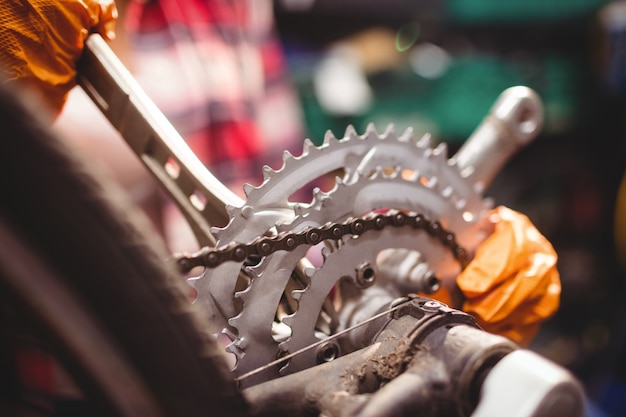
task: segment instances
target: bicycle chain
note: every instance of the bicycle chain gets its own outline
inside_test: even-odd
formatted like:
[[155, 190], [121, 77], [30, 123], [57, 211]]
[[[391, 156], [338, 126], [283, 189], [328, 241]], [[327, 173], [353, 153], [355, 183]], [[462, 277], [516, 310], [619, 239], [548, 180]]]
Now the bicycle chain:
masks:
[[264, 257], [281, 250], [292, 251], [301, 245], [315, 245], [326, 240], [338, 240], [347, 235], [358, 236], [370, 230], [381, 230], [386, 227], [411, 227], [417, 230], [424, 230], [432, 237], [438, 239], [444, 246], [449, 247], [454, 257], [464, 269], [469, 260], [466, 250], [457, 243], [454, 233], [447, 230], [437, 221], [432, 221], [420, 213], [391, 210], [385, 213], [372, 213], [341, 223], [328, 223], [320, 227], [313, 227], [307, 228], [300, 232], [287, 232], [272, 236], [262, 236], [249, 243], [238, 243], [234, 242], [219, 248], [204, 247], [199, 251], [193, 254], [179, 254], [176, 259], [180, 272], [185, 274], [197, 267], [215, 268], [221, 264], [228, 261], [242, 262], [251, 257]]

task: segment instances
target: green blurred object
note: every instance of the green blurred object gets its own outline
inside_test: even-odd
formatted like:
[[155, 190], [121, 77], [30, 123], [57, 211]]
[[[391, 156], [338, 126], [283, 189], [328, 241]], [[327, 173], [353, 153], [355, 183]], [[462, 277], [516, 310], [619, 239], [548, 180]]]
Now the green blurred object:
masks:
[[447, 11], [446, 15], [452, 20], [465, 23], [523, 22], [527, 23], [543, 20], [557, 21], [588, 16], [603, 5], [610, 2], [609, 0], [483, 0], [450, 0], [446, 1]]
[[495, 55], [477, 54], [453, 59], [445, 74], [435, 79], [427, 79], [419, 76], [409, 69], [390, 71], [370, 76], [368, 81], [374, 93], [374, 102], [365, 113], [348, 117], [335, 117], [325, 112], [316, 99], [310, 81], [305, 77], [300, 77], [299, 89], [305, 116], [305, 121], [310, 137], [316, 144], [320, 144], [326, 130], [330, 129], [338, 137], [342, 137], [347, 124], [353, 124], [358, 132], [363, 132], [369, 122], [373, 122], [381, 132], [389, 123], [393, 123], [398, 132], [412, 126], [417, 136], [427, 132], [433, 134], [436, 139], [451, 143], [464, 141], [480, 123], [500, 93], [507, 88], [516, 85], [526, 85], [536, 90], [543, 99], [545, 110], [545, 133], [556, 133], [568, 128], [578, 107], [579, 97], [579, 70], [575, 63], [564, 57], [549, 56], [542, 59], [522, 60], [505, 59]]

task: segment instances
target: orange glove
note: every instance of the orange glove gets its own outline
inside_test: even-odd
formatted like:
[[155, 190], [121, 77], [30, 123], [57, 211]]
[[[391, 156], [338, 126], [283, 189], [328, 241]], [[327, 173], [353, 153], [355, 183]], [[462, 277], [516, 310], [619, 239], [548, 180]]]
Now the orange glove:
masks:
[[505, 207], [495, 208], [488, 218], [487, 228], [493, 228], [493, 232], [479, 247], [474, 258], [457, 278], [457, 284], [466, 298], [463, 307], [464, 311], [475, 316], [479, 325], [489, 332], [505, 336], [522, 345], [528, 344], [539, 328], [540, 323], [555, 313], [559, 306], [561, 287], [559, 274], [556, 268], [557, 256], [551, 244], [539, 233], [526, 216]]
[[41, 92], [54, 111], [60, 112], [70, 89], [76, 85], [76, 63], [82, 52], [85, 40], [91, 31], [96, 31], [107, 39], [114, 39], [114, 28], [117, 11], [113, 0], [11, 0], [4, 2], [0, 10], [0, 65], [6, 73], [9, 81], [15, 80], [24, 85], [34, 87]]

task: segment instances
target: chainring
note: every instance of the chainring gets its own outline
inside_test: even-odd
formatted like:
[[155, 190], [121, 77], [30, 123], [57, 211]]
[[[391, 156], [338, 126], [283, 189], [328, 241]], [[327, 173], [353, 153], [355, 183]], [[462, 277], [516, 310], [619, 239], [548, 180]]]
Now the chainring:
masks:
[[[232, 220], [224, 229], [214, 229], [219, 245], [231, 242], [248, 242], [259, 236], [297, 230], [330, 222], [340, 222], [378, 210], [396, 209], [421, 213], [441, 223], [445, 228], [454, 232], [460, 245], [471, 250], [476, 247], [483, 237], [477, 227], [478, 221], [491, 206], [491, 202], [483, 199], [480, 187], [449, 158], [444, 143], [434, 147], [428, 135], [416, 140], [410, 129], [398, 136], [390, 126], [381, 136], [371, 124], [361, 137], [350, 126], [341, 140], [327, 133], [324, 143], [317, 148], [307, 141], [301, 156], [297, 157], [285, 152], [283, 165], [279, 170], [265, 169], [265, 180], [259, 187], [245, 187], [247, 199], [242, 208], [228, 208]], [[250, 282], [245, 289], [237, 291], [242, 262], [227, 262], [206, 271], [205, 275], [193, 281], [199, 300], [209, 306], [233, 340], [228, 350], [236, 355], [235, 375], [240, 375], [272, 361], [285, 352], [292, 352], [317, 339], [312, 321], [316, 320], [330, 290], [342, 276], [354, 275], [354, 270], [364, 261], [375, 262], [376, 254], [386, 249], [409, 249], [426, 255], [430, 271], [449, 281], [461, 270], [447, 249], [411, 232], [403, 232], [398, 235], [383, 230], [369, 235], [331, 243], [324, 256], [325, 260], [321, 267], [315, 268], [305, 259], [310, 247], [304, 246], [290, 252], [276, 252], [265, 257], [256, 265], [246, 269]], [[329, 192], [315, 191], [311, 202], [291, 201], [290, 197], [313, 180], [331, 175], [339, 171], [343, 173]], [[278, 308], [285, 296], [298, 299], [297, 308], [281, 325], [289, 325], [292, 334], [278, 338], [273, 336]], [[317, 364], [310, 354], [290, 362], [282, 371], [246, 382], [252, 384]], [[294, 291], [289, 285], [298, 268], [307, 270], [304, 285]], [[329, 266], [328, 259], [342, 259]]]

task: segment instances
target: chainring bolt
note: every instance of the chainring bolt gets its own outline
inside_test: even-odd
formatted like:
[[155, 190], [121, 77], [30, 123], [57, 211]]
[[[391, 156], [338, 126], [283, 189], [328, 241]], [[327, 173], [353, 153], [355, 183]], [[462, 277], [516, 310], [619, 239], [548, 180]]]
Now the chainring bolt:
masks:
[[334, 341], [328, 341], [323, 343], [317, 348], [316, 353], [317, 363], [320, 364], [333, 361], [340, 356], [340, 350], [338, 344]]
[[376, 270], [370, 263], [366, 262], [357, 267], [356, 272], [356, 283], [359, 288], [365, 288], [369, 287], [374, 284], [376, 277]]

